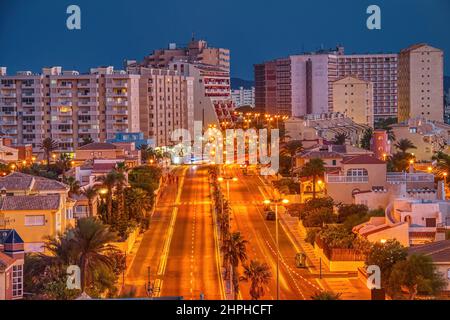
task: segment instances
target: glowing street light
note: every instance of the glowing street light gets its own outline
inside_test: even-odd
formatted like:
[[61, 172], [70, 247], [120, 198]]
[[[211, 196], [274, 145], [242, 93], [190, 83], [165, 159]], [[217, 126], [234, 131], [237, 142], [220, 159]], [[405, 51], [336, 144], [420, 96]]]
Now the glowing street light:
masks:
[[276, 273], [277, 294], [277, 300], [279, 300], [280, 293], [279, 274], [279, 262], [280, 258], [279, 245], [279, 234], [278, 227], [279, 229], [278, 209], [278, 205], [283, 204], [285, 205], [289, 203], [289, 199], [278, 199], [274, 200], [266, 199], [265, 201], [264, 199], [264, 204], [269, 205], [273, 203], [274, 205], [275, 203], [275, 211], [276, 229], [275, 227], [276, 233], [276, 237], [275, 235], [276, 241], [277, 256]]

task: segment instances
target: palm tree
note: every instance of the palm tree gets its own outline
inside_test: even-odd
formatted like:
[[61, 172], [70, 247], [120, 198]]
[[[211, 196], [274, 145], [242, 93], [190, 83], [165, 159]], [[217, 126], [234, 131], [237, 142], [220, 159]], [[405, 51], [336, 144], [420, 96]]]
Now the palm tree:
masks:
[[234, 291], [235, 299], [237, 300], [239, 292], [239, 281], [238, 270], [239, 262], [243, 263], [247, 260], [246, 245], [249, 242], [243, 238], [240, 232], [236, 232], [229, 235], [224, 241], [222, 247], [224, 264], [227, 269], [227, 277], [229, 277], [229, 268], [230, 264], [233, 276], [232, 280], [233, 282]]
[[113, 170], [106, 175], [104, 176], [100, 176], [96, 178], [96, 181], [101, 183], [102, 187], [106, 189], [107, 191], [106, 197], [107, 207], [105, 221], [106, 223], [110, 224], [112, 220], [113, 191], [117, 181], [117, 175], [116, 171]]
[[409, 149], [417, 149], [417, 147], [408, 139], [400, 139], [395, 145], [395, 146], [402, 154], [406, 154]]
[[129, 169], [125, 163], [126, 162], [122, 162], [118, 164], [117, 165], [115, 170], [116, 172], [116, 191], [118, 199], [118, 215], [120, 216], [124, 215], [125, 211], [125, 197], [124, 190], [126, 186], [127, 182], [127, 176]]
[[94, 141], [91, 136], [84, 136], [82, 139], [82, 141], [80, 145], [81, 146], [83, 146], [94, 142]]
[[244, 265], [244, 274], [241, 278], [242, 281], [251, 281], [250, 294], [253, 300], [257, 300], [265, 295], [265, 290], [264, 286], [268, 284], [272, 277], [269, 266], [265, 263], [261, 263], [256, 260], [252, 260], [249, 265]]
[[43, 149], [46, 159], [47, 163], [47, 167], [49, 167], [50, 163], [50, 161], [51, 153], [59, 148], [59, 143], [51, 138], [49, 137], [47, 138], [45, 138], [39, 146], [42, 151]]
[[69, 186], [69, 196], [78, 195], [80, 194], [80, 185], [79, 181], [77, 181], [75, 177], [69, 176], [70, 177], [65, 177], [63, 178], [63, 182]]
[[335, 293], [328, 291], [321, 291], [321, 292], [314, 294], [311, 298], [314, 300], [340, 300], [341, 294], [339, 293]]
[[363, 149], [370, 150], [371, 148], [371, 142], [373, 135], [373, 129], [369, 128], [370, 129], [365, 130], [361, 139], [360, 144]]
[[94, 274], [98, 270], [104, 268], [112, 270], [113, 266], [113, 262], [108, 253], [117, 252], [117, 249], [109, 244], [110, 243], [117, 240], [117, 235], [109, 230], [109, 227], [92, 218], [79, 219], [76, 227], [73, 231], [73, 243], [74, 249], [77, 254], [78, 265], [80, 266], [81, 272], [81, 288], [83, 293], [91, 282]]
[[82, 193], [88, 200], [88, 206], [89, 210], [88, 215], [89, 217], [93, 217], [93, 201], [97, 195], [97, 189], [93, 187], [86, 187], [82, 192]]
[[338, 145], [345, 145], [346, 141], [349, 137], [347, 133], [337, 133], [334, 138], [333, 143], [333, 144]]
[[66, 171], [70, 169], [70, 165], [71, 159], [68, 154], [62, 153], [57, 161], [56, 165], [61, 169], [63, 177], [65, 176]]
[[316, 197], [316, 181], [318, 176], [322, 176], [324, 174], [325, 170], [325, 164], [323, 160], [318, 158], [313, 158], [315, 159], [312, 159], [307, 163], [303, 166], [300, 172], [300, 177], [307, 177], [312, 178], [313, 190], [313, 199], [317, 198]]
[[154, 157], [155, 153], [154, 149], [153, 148], [146, 144], [143, 144], [137, 149], [141, 151], [141, 157], [143, 162], [147, 162], [150, 159]]
[[299, 140], [294, 140], [287, 142], [283, 147], [280, 154], [288, 155], [291, 159], [291, 168], [290, 170], [292, 178], [294, 170], [295, 158], [296, 154], [302, 150], [303, 148], [302, 142]]

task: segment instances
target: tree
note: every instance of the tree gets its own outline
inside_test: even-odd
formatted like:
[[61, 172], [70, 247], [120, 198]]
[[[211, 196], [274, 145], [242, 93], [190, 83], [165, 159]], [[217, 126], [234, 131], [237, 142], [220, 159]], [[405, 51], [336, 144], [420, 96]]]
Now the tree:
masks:
[[410, 300], [414, 300], [419, 292], [430, 295], [434, 295], [445, 287], [446, 283], [441, 274], [437, 272], [432, 260], [430, 257], [423, 255], [411, 255], [405, 260], [397, 262], [392, 269], [388, 283], [387, 290], [388, 293], [392, 298], [397, 299], [401, 297], [402, 293], [402, 288], [406, 288], [408, 292], [408, 297]]
[[317, 177], [322, 176], [324, 176], [323, 175], [325, 171], [325, 164], [323, 160], [318, 158], [313, 158], [315, 159], [312, 159], [307, 163], [303, 166], [300, 172], [300, 177], [307, 177], [312, 178], [313, 190], [313, 199], [317, 198], [316, 197], [316, 183]]
[[48, 169], [50, 165], [50, 163], [51, 153], [59, 148], [59, 143], [51, 138], [49, 137], [47, 138], [45, 138], [39, 146], [40, 149], [43, 150], [44, 153], [46, 158], [47, 164]]
[[88, 187], [82, 191], [82, 193], [88, 200], [88, 205], [89, 211], [88, 215], [89, 217], [93, 217], [93, 201], [97, 196], [98, 193], [96, 188], [94, 187]]
[[388, 135], [388, 139], [391, 141], [395, 141], [396, 139], [395, 135], [392, 129], [391, 125], [395, 124], [399, 121], [398, 120], [397, 118], [388, 118], [386, 119], [380, 119], [376, 121], [374, 125], [375, 127], [375, 129], [379, 129], [386, 130], [386, 131]]
[[155, 149], [150, 146], [146, 144], [143, 144], [137, 149], [141, 150], [141, 157], [143, 162], [147, 162], [152, 159], [155, 160], [159, 160], [163, 158], [164, 156], [164, 154], [160, 151], [155, 150]]
[[310, 297], [314, 300], [340, 300], [341, 294], [342, 293], [336, 293], [329, 291], [322, 291], [317, 293]]
[[118, 200], [118, 216], [121, 217], [124, 215], [125, 207], [124, 209], [125, 203], [125, 198], [124, 189], [127, 183], [127, 176], [129, 169], [125, 163], [121, 162], [122, 163], [117, 164], [115, 171], [116, 175], [116, 192]]
[[388, 159], [387, 167], [388, 171], [393, 172], [402, 172], [408, 169], [409, 165], [410, 165], [410, 161], [413, 157], [409, 154], [407, 153], [397, 152]]
[[302, 214], [302, 221], [304, 226], [309, 228], [310, 227], [322, 227], [326, 225], [324, 224], [327, 224], [335, 222], [335, 216], [332, 208], [323, 207], [321, 208], [317, 208], [307, 212], [307, 213]]
[[450, 174], [450, 155], [440, 151], [433, 156], [433, 160], [437, 161], [436, 162], [436, 166], [438, 170], [441, 177], [445, 176], [444, 175], [444, 173]]
[[81, 146], [87, 145], [94, 142], [94, 141], [91, 136], [84, 136], [82, 139], [82, 141], [80, 145]]
[[366, 266], [376, 265], [380, 267], [381, 273], [381, 282], [383, 287], [386, 288], [393, 268], [396, 263], [400, 261], [406, 260], [408, 254], [407, 249], [400, 244], [397, 240], [389, 240], [384, 243], [380, 243], [378, 242], [372, 245], [366, 257], [366, 261], [365, 262]]
[[[231, 267], [233, 278], [232, 278], [234, 290], [235, 299], [237, 300], [239, 292], [239, 281], [238, 270], [239, 262], [244, 263], [247, 259], [246, 244], [247, 246], [248, 241], [243, 238], [240, 232], [236, 232], [229, 235], [224, 241], [222, 248], [224, 265], [228, 268], [228, 266], [232, 266]], [[229, 276], [229, 272], [227, 272], [227, 276]]]
[[115, 171], [114, 170], [110, 172], [105, 176], [97, 176], [96, 181], [101, 183], [102, 188], [104, 188], [107, 190], [106, 199], [106, 211], [105, 222], [109, 224], [111, 224], [113, 220], [113, 216], [112, 212], [113, 208], [113, 191], [117, 181], [117, 175]]
[[345, 145], [346, 142], [349, 137], [347, 133], [337, 133], [334, 138], [333, 140], [333, 144], [338, 145]]
[[373, 135], [373, 129], [369, 128], [370, 129], [365, 130], [360, 142], [360, 144], [363, 149], [370, 150], [371, 148], [371, 142]]
[[79, 181], [77, 181], [75, 177], [70, 176], [68, 177], [64, 177], [62, 182], [69, 186], [69, 196], [79, 195], [81, 191], [80, 190], [80, 185]]
[[63, 176], [65, 175], [66, 171], [70, 170], [71, 166], [71, 159], [68, 154], [64, 153], [62, 153], [56, 162], [56, 167], [61, 171]]
[[251, 283], [250, 290], [250, 294], [253, 300], [258, 300], [265, 295], [265, 288], [264, 286], [268, 284], [272, 277], [269, 266], [265, 263], [261, 263], [256, 260], [252, 260], [249, 265], [244, 265], [244, 272], [241, 278], [242, 281], [250, 281]]
[[339, 223], [343, 223], [351, 216], [358, 216], [362, 217], [367, 215], [369, 211], [368, 207], [366, 205], [356, 204], [343, 204], [339, 206], [338, 211], [338, 217], [337, 222]]
[[291, 158], [291, 163], [290, 168], [291, 176], [293, 176], [293, 172], [295, 164], [295, 158], [296, 154], [302, 150], [303, 148], [302, 142], [299, 140], [294, 140], [287, 142], [283, 147], [281, 151], [282, 156], [283, 155], [287, 155]]
[[402, 154], [406, 154], [408, 150], [413, 149], [417, 149], [417, 147], [408, 139], [400, 139], [395, 145], [396, 149], [398, 149]]
[[78, 265], [80, 266], [81, 272], [81, 288], [83, 292], [92, 282], [93, 276], [95, 272], [101, 269], [106, 269], [111, 272], [114, 265], [109, 255], [112, 252], [117, 252], [117, 249], [109, 244], [117, 239], [117, 235], [111, 232], [107, 226], [92, 218], [79, 219], [77, 225], [73, 232], [74, 236], [73, 241], [74, 249], [77, 254]]
[[79, 265], [81, 270], [82, 290], [90, 295], [99, 297], [106, 292], [115, 293], [118, 276], [124, 269], [125, 257], [117, 249], [108, 244], [117, 239], [115, 234], [109, 231], [108, 227], [99, 221], [92, 218], [84, 218], [78, 220], [76, 227], [72, 229], [68, 229], [65, 233], [54, 238], [46, 238], [45, 243], [45, 253], [35, 253], [26, 255], [24, 278], [25, 289], [39, 299], [74, 299], [80, 294], [79, 290], [68, 290], [66, 285], [67, 279], [67, 268], [71, 265]]

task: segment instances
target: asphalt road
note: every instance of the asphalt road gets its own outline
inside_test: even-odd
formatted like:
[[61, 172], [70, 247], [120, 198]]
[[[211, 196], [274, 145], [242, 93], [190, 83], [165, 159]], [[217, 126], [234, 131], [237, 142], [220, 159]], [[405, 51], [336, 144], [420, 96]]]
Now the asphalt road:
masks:
[[[214, 300], [223, 298], [222, 290], [220, 284], [213, 224], [210, 208], [208, 173], [207, 168], [180, 167], [175, 172], [178, 176], [178, 185], [175, 181], [165, 190], [159, 202], [151, 224], [150, 230], [146, 232], [126, 277], [126, 290], [132, 286], [136, 288], [137, 297], [147, 297], [146, 286], [149, 278], [154, 289], [152, 297], [182, 297], [187, 300], [198, 300], [202, 294], [205, 299]], [[150, 267], [150, 277], [148, 277], [148, 267]]]
[[[232, 230], [241, 232], [245, 239], [249, 241], [247, 249], [249, 260], [253, 259], [269, 264], [272, 275], [272, 281], [266, 286], [266, 293], [263, 299], [277, 299], [276, 278], [276, 265], [277, 257], [276, 252], [275, 221], [266, 221], [263, 202], [265, 198], [271, 196], [258, 175], [244, 176], [240, 169], [235, 166], [226, 168], [224, 174], [230, 176], [238, 177], [238, 182], [230, 182], [230, 197], [233, 210], [232, 223]], [[314, 293], [320, 290], [317, 282], [307, 270], [295, 268], [295, 262], [296, 248], [280, 224], [279, 229], [280, 264], [280, 300], [309, 300]], [[251, 299], [248, 283], [241, 282], [241, 292], [243, 299]]]

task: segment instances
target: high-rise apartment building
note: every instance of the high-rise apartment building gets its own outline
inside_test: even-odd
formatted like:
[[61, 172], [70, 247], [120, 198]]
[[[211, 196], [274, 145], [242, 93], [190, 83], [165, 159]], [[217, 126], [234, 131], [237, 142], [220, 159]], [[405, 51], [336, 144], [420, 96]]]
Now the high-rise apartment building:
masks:
[[374, 94], [373, 103], [373, 115], [375, 120], [389, 118], [396, 118], [398, 111], [398, 90], [397, 86], [398, 78], [398, 54], [355, 54], [353, 55], [340, 55], [337, 57], [338, 61], [338, 77], [341, 78], [349, 76], [355, 77], [365, 81], [372, 82]]
[[443, 78], [443, 51], [425, 44], [417, 44], [401, 51], [399, 58], [399, 121], [405, 121], [411, 118], [417, 118], [419, 117], [442, 122], [444, 117], [444, 108], [443, 103], [444, 99]]
[[175, 143], [170, 139], [175, 129], [184, 129], [191, 130], [191, 137], [194, 124], [194, 78], [183, 76], [178, 72], [166, 69], [155, 69], [140, 67], [135, 68], [129, 68], [129, 72], [140, 75], [140, 109], [139, 113], [140, 117], [140, 131], [144, 132], [144, 137], [150, 139], [154, 140], [157, 146], [169, 146]]
[[299, 117], [309, 114], [315, 114], [326, 113], [332, 110], [333, 101], [332, 98], [332, 84], [337, 78], [337, 56], [343, 53], [343, 48], [339, 47], [334, 50], [323, 50], [307, 54], [295, 55], [270, 61], [260, 64], [254, 65], [255, 83], [255, 99], [256, 109], [261, 112]]
[[238, 88], [240, 89], [235, 89], [231, 91], [231, 97], [236, 107], [245, 106], [254, 106], [255, 104], [255, 88], [253, 87], [247, 89], [243, 87]]
[[433, 48], [427, 45], [417, 45], [404, 50], [400, 54], [358, 54], [346, 55], [342, 47], [332, 50], [291, 56], [287, 58], [277, 59], [260, 64], [254, 65], [256, 108], [261, 112], [299, 116], [310, 114], [326, 113], [333, 110], [333, 82], [344, 77], [355, 77], [373, 84], [373, 116], [375, 120], [398, 117], [403, 120], [409, 117], [421, 116], [434, 120], [442, 121], [443, 104], [443, 54], [441, 50]]
[[[158, 68], [168, 68], [171, 62], [175, 60], [183, 60], [189, 63], [214, 66], [230, 71], [230, 49], [209, 47], [207, 41], [203, 40], [197, 40], [193, 38], [187, 45], [179, 47], [174, 43], [169, 44], [168, 48], [154, 50], [151, 55], [146, 56], [142, 62], [138, 64], [145, 67]], [[134, 62], [135, 65], [138, 63]]]
[[333, 111], [344, 114], [355, 122], [355, 123], [367, 125], [373, 127], [374, 123], [373, 112], [373, 83], [353, 77], [346, 77], [333, 82]]
[[33, 74], [29, 72], [20, 72], [16, 75], [7, 75], [4, 67], [0, 76], [0, 130], [7, 136], [12, 138], [13, 144], [32, 144], [34, 152], [40, 152], [39, 145], [43, 139], [50, 137], [59, 143], [58, 152], [73, 152], [86, 137], [90, 137], [95, 141], [105, 141], [114, 137], [116, 132], [139, 132], [139, 76], [130, 75], [123, 71], [114, 71], [113, 67], [104, 67], [92, 69], [89, 74], [81, 74], [76, 71], [63, 71], [60, 66], [51, 68], [44, 68], [41, 74]]

